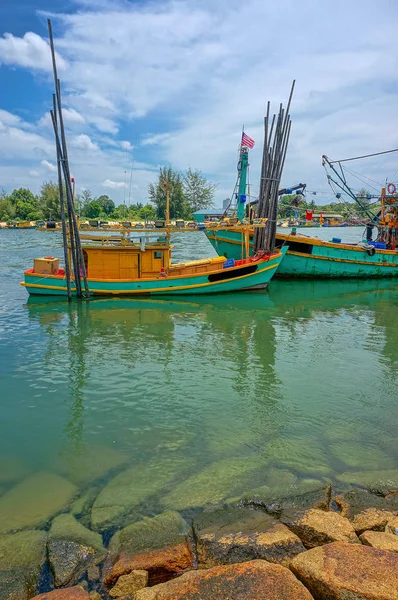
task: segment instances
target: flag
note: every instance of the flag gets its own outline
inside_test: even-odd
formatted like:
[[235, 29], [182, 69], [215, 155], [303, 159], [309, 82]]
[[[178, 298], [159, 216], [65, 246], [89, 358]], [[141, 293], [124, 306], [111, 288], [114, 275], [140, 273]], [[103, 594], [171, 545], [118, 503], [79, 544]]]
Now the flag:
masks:
[[242, 136], [242, 140], [241, 144], [242, 146], [246, 146], [251, 149], [254, 147], [255, 143], [256, 142], [245, 133], [243, 131]]

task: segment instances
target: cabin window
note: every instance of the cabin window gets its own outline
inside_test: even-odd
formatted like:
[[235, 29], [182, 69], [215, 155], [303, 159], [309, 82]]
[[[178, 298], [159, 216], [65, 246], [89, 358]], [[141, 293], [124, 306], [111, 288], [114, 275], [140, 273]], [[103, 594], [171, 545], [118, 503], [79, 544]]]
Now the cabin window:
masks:
[[163, 252], [161, 251], [155, 251], [154, 254], [154, 259], [162, 259], [163, 255]]

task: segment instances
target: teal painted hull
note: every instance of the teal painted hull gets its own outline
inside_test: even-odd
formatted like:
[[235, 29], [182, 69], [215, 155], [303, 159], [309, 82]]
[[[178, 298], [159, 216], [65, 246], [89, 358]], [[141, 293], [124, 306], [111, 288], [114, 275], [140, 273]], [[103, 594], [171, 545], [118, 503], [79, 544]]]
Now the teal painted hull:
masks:
[[[94, 296], [110, 296], [121, 295], [144, 296], [195, 295], [225, 293], [266, 288], [282, 260], [285, 250], [266, 261], [260, 261], [252, 264], [257, 266], [257, 271], [245, 275], [248, 265], [233, 269], [227, 269], [222, 273], [234, 272], [235, 277], [219, 281], [209, 281], [209, 274], [198, 275], [194, 276], [160, 278], [156, 280], [118, 281], [102, 281], [88, 280], [90, 294]], [[30, 294], [50, 296], [66, 296], [67, 292], [65, 278], [56, 276], [38, 276], [26, 271], [23, 284]], [[74, 285], [71, 294], [75, 295]]]
[[[276, 277], [334, 278], [375, 278], [398, 277], [398, 252], [377, 250], [372, 257], [364, 250], [357, 246], [348, 247], [345, 245], [331, 244], [327, 242], [317, 245], [305, 242], [298, 237], [288, 250], [278, 270]], [[228, 231], [216, 231], [207, 230], [206, 235], [217, 252], [229, 258], [241, 259], [242, 248], [240, 232]], [[299, 251], [293, 249], [297, 242], [301, 247]], [[284, 242], [282, 235], [279, 240], [277, 234], [277, 242]], [[253, 240], [251, 235], [250, 244], [251, 250]]]

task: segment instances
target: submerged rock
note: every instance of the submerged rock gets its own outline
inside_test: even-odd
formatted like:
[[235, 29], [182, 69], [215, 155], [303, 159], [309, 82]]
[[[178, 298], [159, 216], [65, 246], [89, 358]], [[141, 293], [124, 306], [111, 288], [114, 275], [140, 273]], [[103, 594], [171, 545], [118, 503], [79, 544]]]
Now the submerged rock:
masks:
[[21, 480], [29, 474], [29, 470], [24, 463], [15, 457], [0, 457], [0, 485], [16, 482]]
[[381, 467], [384, 469], [390, 469], [394, 468], [395, 464], [394, 460], [376, 446], [365, 445], [351, 441], [347, 442], [342, 442], [331, 444], [330, 448], [333, 454], [344, 464], [348, 467], [357, 468], [365, 466], [369, 469], [377, 469]]
[[24, 531], [10, 535], [3, 535], [0, 539], [0, 598], [18, 600], [25, 600], [31, 597], [35, 592], [42, 568], [46, 559], [46, 547], [47, 533], [40, 531]]
[[122, 575], [117, 581], [116, 585], [109, 591], [109, 595], [114, 598], [125, 597], [131, 597], [139, 590], [145, 588], [148, 582], [148, 572], [141, 570], [135, 570], [130, 573], [126, 575]]
[[83, 520], [85, 525], [88, 525], [91, 519], [91, 509], [94, 502], [100, 491], [98, 488], [94, 487], [95, 488], [91, 488], [73, 502], [70, 508], [70, 512], [73, 516], [78, 517], [81, 522]]
[[65, 476], [79, 486], [104, 477], [110, 471], [122, 465], [127, 461], [126, 456], [122, 454], [113, 447], [90, 445], [82, 448], [80, 452], [69, 452], [59, 457], [56, 461], [54, 467], [58, 472]]
[[383, 550], [394, 552], [398, 553], [398, 536], [391, 533], [382, 532], [376, 531], [365, 531], [360, 537], [361, 542], [366, 545]]
[[359, 543], [359, 540], [350, 521], [339, 514], [331, 511], [324, 511], [316, 509], [312, 509], [299, 513], [295, 510], [291, 511], [285, 511], [281, 519], [293, 532], [297, 534], [307, 548], [311, 548], [332, 542], [341, 541], [353, 543]]
[[184, 471], [192, 466], [192, 460], [176, 457], [157, 457], [146, 463], [138, 464], [121, 473], [111, 480], [102, 490], [94, 502], [92, 509], [92, 528], [98, 531], [102, 531], [110, 527], [125, 525], [129, 515], [151, 496], [170, 487], [174, 479], [183, 475]]
[[87, 591], [80, 586], [74, 586], [76, 587], [63, 588], [35, 596], [32, 600], [90, 600], [90, 597]]
[[167, 580], [193, 567], [193, 557], [191, 549], [189, 536], [191, 532], [187, 524], [177, 512], [167, 512], [152, 518], [146, 518], [125, 528], [115, 534], [110, 543], [110, 552], [119, 559], [105, 579], [106, 585], [113, 585], [119, 576], [129, 573], [134, 570], [144, 570], [148, 572], [150, 585]]
[[292, 560], [290, 568], [293, 572], [304, 584], [317, 600], [346, 600], [350, 599], [361, 600], [398, 600], [398, 555], [394, 553], [376, 549], [366, 546], [341, 542], [336, 542], [309, 550], [299, 555]]
[[341, 482], [354, 486], [360, 486], [374, 493], [385, 495], [390, 492], [398, 490], [398, 470], [381, 470], [379, 471], [367, 471], [347, 472], [336, 476], [336, 479]]
[[299, 538], [285, 526], [279, 523], [272, 517], [260, 511], [251, 510], [246, 508], [233, 508], [229, 507], [205, 511], [194, 520], [194, 530], [197, 543], [197, 553], [200, 568], [207, 568], [223, 564], [228, 564], [260, 559], [275, 563], [287, 563], [292, 558], [305, 549]]
[[192, 571], [172, 581], [152, 587], [149, 594], [144, 590], [136, 593], [135, 600], [249, 600], [313, 600], [311, 595], [287, 568], [261, 560], [255, 560], [247, 563], [224, 566], [219, 566], [206, 570]]
[[262, 486], [245, 493], [239, 500], [235, 499], [235, 503], [246, 506], [257, 506], [265, 509], [274, 514], [280, 514], [284, 508], [299, 507], [303, 507], [307, 508], [314, 507], [327, 510], [329, 506], [331, 493], [331, 489], [330, 485], [326, 485], [317, 480], [301, 480], [286, 486]]
[[200, 507], [219, 504], [226, 498], [243, 489], [247, 486], [253, 474], [263, 463], [252, 457], [247, 457], [243, 458], [232, 458], [219, 461], [208, 466], [186, 479], [181, 483], [174, 487], [173, 491], [166, 495], [163, 499], [163, 503], [166, 508], [180, 510], [195, 507]]
[[0, 498], [0, 533], [36, 527], [44, 527], [50, 519], [66, 507], [77, 493], [77, 488], [69, 481], [52, 473], [42, 472], [31, 476], [24, 480]]
[[304, 437], [291, 437], [288, 439], [278, 439], [268, 442], [264, 449], [265, 458], [271, 458], [276, 463], [281, 466], [300, 473], [318, 476], [326, 476], [332, 473], [332, 469], [323, 446], [315, 440]]
[[102, 543], [102, 539], [100, 535], [88, 529], [82, 525], [70, 514], [61, 514], [53, 520], [49, 534], [48, 549], [48, 553], [49, 563], [54, 576], [55, 587], [75, 584], [81, 579], [88, 569], [102, 562], [106, 555], [106, 551]]
[[102, 536], [96, 532], [92, 531], [81, 524], [70, 514], [65, 513], [58, 516], [52, 521], [49, 536], [51, 540], [68, 540], [91, 547], [102, 555], [106, 553], [102, 540]]

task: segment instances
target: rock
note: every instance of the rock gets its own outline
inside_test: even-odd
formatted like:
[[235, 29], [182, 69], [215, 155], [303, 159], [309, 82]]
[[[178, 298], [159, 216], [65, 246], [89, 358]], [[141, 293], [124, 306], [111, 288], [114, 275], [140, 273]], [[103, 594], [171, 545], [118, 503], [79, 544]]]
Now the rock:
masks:
[[89, 594], [89, 599], [92, 600], [101, 600], [101, 597], [99, 593], [95, 591], [91, 591]]
[[173, 510], [181, 510], [196, 507], [219, 504], [226, 498], [247, 488], [254, 471], [259, 468], [262, 463], [250, 456], [250, 457], [224, 459], [210, 465], [186, 479], [181, 483], [174, 487], [173, 491], [166, 495], [163, 499], [163, 503], [166, 508]]
[[76, 587], [63, 588], [35, 596], [32, 600], [90, 600], [90, 597], [87, 591], [80, 586], [74, 586]]
[[72, 483], [57, 475], [45, 472], [41, 472], [31, 476], [24, 480], [0, 498], [0, 533], [30, 528], [45, 526], [52, 517], [66, 507], [77, 493], [77, 489]]
[[126, 456], [122, 454], [113, 447], [90, 445], [73, 452], [71, 451], [59, 457], [55, 463], [55, 470], [64, 475], [73, 482], [80, 486], [104, 477], [108, 473], [112, 470], [123, 465], [126, 461]]
[[131, 596], [137, 591], [143, 588], [145, 588], [148, 582], [148, 575], [147, 571], [141, 570], [133, 570], [132, 572], [126, 575], [122, 575], [117, 581], [116, 585], [109, 591], [109, 595], [114, 598], [117, 598], [125, 596]]
[[111, 554], [120, 557], [109, 574], [105, 578], [106, 585], [113, 585], [119, 576], [129, 573], [134, 570], [144, 570], [149, 572], [149, 585], [167, 580], [193, 567], [193, 558], [189, 538], [190, 531], [187, 524], [177, 512], [165, 512], [153, 518], [146, 518], [123, 529], [114, 536], [110, 543]]
[[13, 457], [0, 457], [0, 483], [1, 485], [19, 481], [28, 475], [29, 471], [25, 464], [17, 458]]
[[293, 572], [304, 584], [317, 600], [398, 600], [398, 555], [394, 553], [376, 549], [359, 544], [352, 544], [341, 542], [335, 542], [300, 554], [291, 561], [290, 568]]
[[42, 568], [46, 559], [46, 549], [47, 533], [40, 531], [23, 531], [10, 535], [3, 535], [0, 539], [0, 598], [19, 600], [25, 600], [31, 597], [35, 592]]
[[282, 522], [288, 526], [293, 532], [297, 534], [307, 548], [311, 548], [332, 542], [339, 541], [354, 543], [360, 543], [354, 529], [349, 520], [343, 517], [338, 513], [330, 511], [326, 512], [318, 509], [311, 509], [300, 514], [296, 510], [284, 512], [281, 518]]
[[310, 508], [318, 508], [322, 510], [328, 510], [331, 498], [331, 485], [322, 486], [319, 482], [313, 481], [307, 481], [304, 485], [300, 484], [293, 486], [286, 490], [284, 495], [278, 497], [272, 490], [269, 494], [268, 489], [258, 488], [244, 495], [238, 504], [249, 506], [258, 506], [264, 509], [270, 514], [280, 517], [284, 510]]
[[391, 533], [398, 536], [398, 516], [394, 516], [394, 517], [390, 519], [386, 525], [385, 530], [387, 533]]
[[271, 441], [267, 443], [264, 449], [264, 456], [281, 466], [295, 472], [313, 475], [316, 477], [331, 475], [332, 469], [325, 450], [323, 446], [315, 440], [304, 437], [289, 437], [288, 439], [280, 438]]
[[138, 591], [134, 596], [134, 600], [158, 600], [159, 598], [156, 592], [151, 588], [145, 588], [145, 589]]
[[354, 490], [335, 497], [335, 502], [340, 509], [342, 515], [350, 519], [357, 534], [360, 534], [369, 529], [383, 531], [388, 521], [394, 516], [395, 512], [398, 508], [398, 499], [393, 495], [389, 498], [381, 497], [365, 490]]
[[246, 508], [234, 508], [230, 507], [205, 511], [194, 520], [194, 530], [197, 543], [197, 552], [199, 567], [208, 568], [218, 565], [235, 563], [259, 559], [263, 559], [276, 563], [288, 563], [290, 559], [305, 549], [299, 538], [285, 526], [279, 523], [272, 517], [260, 511], [251, 510]]
[[103, 560], [106, 555], [106, 551], [102, 543], [102, 539], [100, 535], [88, 529], [82, 525], [70, 514], [61, 514], [53, 520], [49, 534], [48, 551], [48, 555], [50, 566], [54, 576], [55, 586], [58, 587], [78, 583], [88, 568], [95, 566]]
[[135, 600], [249, 600], [313, 600], [311, 595], [286, 567], [260, 560], [255, 560], [248, 562], [225, 566], [218, 566], [207, 570], [191, 571], [174, 580], [150, 588], [152, 595], [148, 595], [145, 590], [136, 593]]
[[101, 535], [85, 527], [80, 523], [70, 514], [66, 513], [56, 517], [52, 522], [49, 534], [51, 540], [68, 540], [73, 542], [91, 547], [101, 554], [105, 554], [106, 552], [105, 548], [104, 548]]
[[184, 472], [192, 466], [192, 462], [189, 458], [165, 457], [157, 457], [146, 463], [140, 463], [121, 473], [111, 480], [102, 490], [96, 499], [92, 508], [92, 528], [98, 531], [102, 531], [110, 527], [119, 526], [124, 526], [135, 509], [137, 510], [140, 504], [146, 501], [151, 496], [165, 489], [169, 489], [174, 479], [183, 476]]
[[89, 490], [75, 500], [72, 504], [70, 508], [70, 512], [73, 516], [78, 517], [81, 519], [89, 515], [89, 522], [91, 518], [90, 511], [95, 499], [98, 495], [100, 490], [97, 488], [90, 488]]
[[374, 493], [378, 494], [385, 495], [389, 492], [398, 490], [398, 469], [393, 470], [368, 471], [348, 472], [336, 476], [336, 479], [341, 482], [355, 486], [360, 486]]
[[360, 468], [365, 465], [369, 469], [377, 469], [381, 467], [385, 469], [390, 469], [394, 468], [395, 464], [394, 460], [373, 444], [370, 446], [352, 441], [340, 441], [339, 443], [331, 444], [330, 448], [333, 454], [343, 463], [348, 467], [356, 468]]
[[362, 543], [368, 546], [382, 550], [393, 552], [398, 552], [398, 536], [391, 533], [382, 532], [376, 531], [366, 531], [360, 535], [360, 539]]
[[96, 565], [91, 565], [87, 570], [87, 578], [89, 582], [94, 582], [99, 581], [100, 577], [100, 570], [98, 566]]
[[67, 540], [53, 540], [48, 542], [48, 558], [51, 570], [53, 574], [55, 587], [59, 587], [63, 586], [72, 585], [78, 582], [84, 575], [88, 567], [95, 562], [97, 557], [94, 549], [90, 547]]

